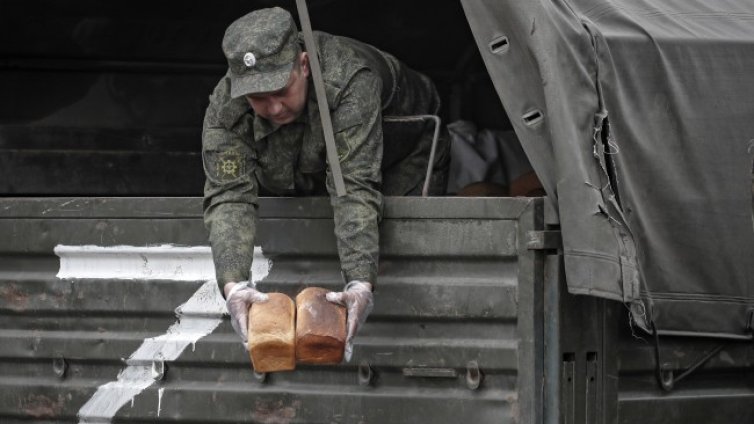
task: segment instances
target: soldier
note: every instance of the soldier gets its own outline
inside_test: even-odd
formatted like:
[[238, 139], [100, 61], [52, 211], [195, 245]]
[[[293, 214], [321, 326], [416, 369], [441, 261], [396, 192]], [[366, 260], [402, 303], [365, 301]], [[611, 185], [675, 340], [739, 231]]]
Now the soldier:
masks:
[[[309, 68], [309, 52], [304, 51], [293, 17], [281, 7], [254, 11], [233, 22], [226, 31], [222, 46], [230, 68], [211, 94], [203, 126], [203, 158], [205, 174], [204, 220], [209, 231], [218, 284], [225, 296], [234, 329], [247, 342], [247, 311], [252, 302], [267, 300], [248, 280], [252, 258], [259, 195], [329, 195], [334, 212], [335, 231], [342, 272], [347, 283], [342, 292], [328, 292], [327, 300], [346, 306], [348, 312], [346, 360], [350, 360], [353, 337], [372, 309], [372, 291], [377, 275], [378, 249], [378, 223], [381, 218], [383, 195], [412, 195], [420, 192], [428, 163], [433, 127], [427, 124], [420, 136], [395, 151], [383, 147], [382, 116], [436, 114], [439, 108], [439, 97], [432, 83], [427, 77], [409, 69], [392, 56], [355, 40], [319, 32], [314, 32], [346, 191], [346, 196], [336, 197], [332, 175], [326, 161], [324, 137]], [[443, 138], [438, 145], [431, 193], [442, 194], [447, 177], [448, 144]]]

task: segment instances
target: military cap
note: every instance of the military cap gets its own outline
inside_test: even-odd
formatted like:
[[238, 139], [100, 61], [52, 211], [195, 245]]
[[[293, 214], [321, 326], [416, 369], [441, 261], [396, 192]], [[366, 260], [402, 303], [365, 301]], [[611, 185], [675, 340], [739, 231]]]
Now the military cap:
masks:
[[226, 30], [222, 44], [223, 51], [228, 61], [231, 86], [231, 96], [235, 98], [250, 94], [276, 91], [284, 88], [288, 81], [293, 65], [301, 50], [298, 40], [298, 31], [290, 13], [278, 7], [253, 11], [234, 21]]

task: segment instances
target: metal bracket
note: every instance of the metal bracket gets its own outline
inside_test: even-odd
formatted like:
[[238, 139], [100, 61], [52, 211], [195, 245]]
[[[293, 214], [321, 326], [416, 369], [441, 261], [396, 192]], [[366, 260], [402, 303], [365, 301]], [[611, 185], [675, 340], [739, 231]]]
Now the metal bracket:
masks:
[[707, 353], [703, 355], [682, 372], [676, 378], [669, 363], [662, 363], [661, 358], [659, 336], [654, 321], [651, 325], [654, 341], [655, 365], [655, 374], [658, 384], [664, 391], [668, 392], [672, 391], [677, 383], [691, 374], [719, 353], [727, 344], [720, 344]]
[[255, 369], [253, 372], [253, 376], [259, 383], [263, 383], [266, 381], [267, 373], [263, 372], [257, 372]]
[[166, 372], [166, 363], [162, 360], [156, 360], [151, 363], [151, 375], [154, 380], [159, 381], [164, 379]]
[[467, 363], [466, 377], [466, 381], [467, 387], [471, 390], [477, 390], [480, 386], [483, 379], [483, 374], [480, 370], [477, 361], [471, 361]]
[[561, 232], [556, 230], [543, 231], [530, 231], [526, 233], [527, 241], [527, 249], [532, 250], [554, 250], [559, 248], [562, 244]]
[[60, 378], [64, 378], [68, 368], [68, 365], [66, 360], [62, 355], [58, 355], [52, 359], [52, 368], [55, 375]]
[[384, 116], [382, 121], [389, 122], [408, 122], [425, 121], [430, 120], [434, 122], [434, 130], [429, 159], [424, 183], [422, 189], [422, 197], [428, 197], [430, 181], [433, 173], [437, 143], [441, 126], [441, 120], [439, 116], [435, 115], [408, 115], [406, 116]]
[[362, 386], [366, 386], [370, 385], [374, 375], [373, 371], [370, 365], [366, 360], [362, 360], [359, 364], [357, 371], [358, 373], [358, 384]]

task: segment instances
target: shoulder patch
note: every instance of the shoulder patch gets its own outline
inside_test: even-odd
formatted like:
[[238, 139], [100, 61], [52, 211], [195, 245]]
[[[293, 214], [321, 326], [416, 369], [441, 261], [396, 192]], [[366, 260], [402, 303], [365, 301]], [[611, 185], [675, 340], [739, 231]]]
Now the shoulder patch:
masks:
[[223, 179], [227, 178], [232, 179], [238, 178], [241, 174], [243, 163], [240, 154], [234, 151], [227, 152], [224, 152], [219, 155], [219, 170]]
[[204, 159], [207, 177], [219, 183], [225, 183], [235, 181], [245, 174], [246, 170], [246, 161], [243, 154], [236, 149], [221, 151], [209, 151], [205, 152]]

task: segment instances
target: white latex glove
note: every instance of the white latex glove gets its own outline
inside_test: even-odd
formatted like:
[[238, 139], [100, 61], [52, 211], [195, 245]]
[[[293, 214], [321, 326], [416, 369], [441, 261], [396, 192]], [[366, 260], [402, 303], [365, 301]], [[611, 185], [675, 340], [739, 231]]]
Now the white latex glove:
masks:
[[373, 300], [372, 287], [371, 283], [356, 280], [348, 283], [342, 292], [330, 292], [326, 294], [326, 299], [331, 302], [347, 307], [347, 334], [344, 355], [345, 361], [349, 362], [351, 358], [353, 349], [353, 339], [373, 308]]
[[247, 329], [249, 307], [256, 302], [266, 302], [269, 296], [256, 290], [256, 283], [251, 283], [247, 281], [243, 281], [235, 284], [228, 293], [226, 301], [226, 306], [230, 314], [232, 326], [236, 332], [242, 339], [244, 347], [248, 350], [248, 327]]

